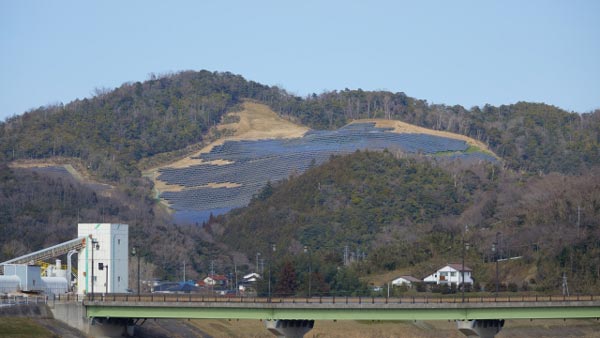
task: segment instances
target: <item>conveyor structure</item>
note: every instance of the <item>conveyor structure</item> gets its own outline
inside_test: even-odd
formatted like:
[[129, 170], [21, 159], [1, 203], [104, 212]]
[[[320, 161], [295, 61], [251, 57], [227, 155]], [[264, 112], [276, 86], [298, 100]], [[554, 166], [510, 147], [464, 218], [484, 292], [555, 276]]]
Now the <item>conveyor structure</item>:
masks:
[[0, 268], [3, 272], [5, 264], [26, 264], [33, 263], [60, 256], [68, 253], [74, 250], [79, 250], [85, 246], [86, 242], [86, 237], [78, 237], [78, 238], [67, 241], [41, 250], [18, 257], [4, 262], [0, 263]]

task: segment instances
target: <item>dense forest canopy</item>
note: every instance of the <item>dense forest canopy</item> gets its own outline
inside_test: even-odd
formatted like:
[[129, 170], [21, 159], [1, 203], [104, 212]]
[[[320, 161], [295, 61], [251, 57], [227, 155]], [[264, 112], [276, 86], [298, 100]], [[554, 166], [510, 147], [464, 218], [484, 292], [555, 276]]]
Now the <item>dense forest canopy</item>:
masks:
[[[263, 85], [230, 73], [185, 71], [125, 84], [113, 90], [98, 90], [95, 96], [65, 104], [41, 107], [0, 122], [0, 260], [73, 238], [78, 220], [130, 223], [132, 244], [146, 249], [144, 257], [157, 277], [176, 278], [182, 258], [189, 262], [191, 272], [201, 274], [208, 270], [208, 260], [217, 261], [222, 273], [236, 265], [243, 270], [252, 270], [251, 259], [257, 250], [267, 253], [269, 240], [278, 244], [277, 263], [287, 273], [279, 277], [282, 292], [302, 290], [306, 285], [289, 281], [292, 274], [303, 282], [308, 258], [299, 254], [305, 244], [315, 252], [315, 287], [323, 292], [366, 289], [358, 277], [399, 268], [419, 276], [449, 259], [454, 259], [465, 224], [473, 225], [468, 238], [481, 246], [470, 252], [477, 278], [484, 283], [490, 280], [484, 259], [497, 232], [502, 232], [504, 250], [516, 249], [530, 271], [503, 276], [509, 281], [533, 283], [539, 290], [555, 289], [563, 272], [578, 279], [577, 291], [598, 290], [600, 258], [600, 178], [600, 110], [581, 114], [572, 113], [541, 103], [521, 102], [509, 105], [466, 108], [429, 103], [400, 93], [343, 89], [299, 98], [277, 87]], [[330, 162], [275, 186], [268, 184], [249, 206], [210, 220], [205, 228], [173, 225], [169, 216], [151, 196], [152, 185], [141, 176], [142, 163], [150, 158], [168, 159], [170, 154], [219, 136], [212, 127], [247, 98], [268, 105], [282, 116], [316, 129], [336, 129], [355, 119], [370, 118], [396, 119], [429, 128], [467, 135], [487, 144], [503, 160], [501, 167], [487, 163], [470, 166], [454, 161], [431, 163], [417, 157], [400, 159], [389, 153], [359, 152], [350, 156], [332, 158]], [[112, 184], [108, 194], [79, 181], [8, 166], [15, 160], [59, 158], [76, 163], [95, 180]], [[356, 262], [346, 269], [339, 250], [348, 245]]]

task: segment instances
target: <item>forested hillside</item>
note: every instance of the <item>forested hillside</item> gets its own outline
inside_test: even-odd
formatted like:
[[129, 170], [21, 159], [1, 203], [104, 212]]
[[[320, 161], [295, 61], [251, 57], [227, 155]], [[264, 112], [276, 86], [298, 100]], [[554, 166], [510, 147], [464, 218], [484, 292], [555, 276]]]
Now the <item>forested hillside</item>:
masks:
[[[294, 267], [306, 264], [306, 257], [302, 255], [304, 246], [311, 248], [316, 272], [321, 272], [324, 282], [334, 290], [336, 269], [341, 263], [344, 249], [347, 245], [355, 262], [350, 270], [357, 276], [400, 269], [421, 278], [441, 264], [460, 261], [462, 235], [472, 244], [468, 259], [469, 265], [475, 267], [475, 277], [482, 286], [493, 281], [493, 265], [484, 263], [491, 260], [491, 248], [498, 231], [501, 235], [499, 250], [503, 258], [522, 257], [512, 269], [504, 269], [502, 280], [519, 286], [528, 285], [535, 290], [558, 290], [563, 272], [567, 274], [574, 292], [589, 292], [600, 287], [600, 172], [594, 171], [585, 176], [569, 176], [557, 174], [541, 177], [528, 177], [502, 170], [488, 163], [468, 166], [455, 163], [448, 167], [418, 159], [397, 159], [390, 153], [358, 152], [352, 155], [334, 158], [325, 165], [314, 168], [275, 187], [267, 186], [247, 208], [236, 210], [222, 217], [213, 218], [206, 227], [219, 240], [251, 257], [257, 252], [270, 253], [269, 241], [276, 245], [275, 259], [281, 263], [292, 260]], [[248, 238], [261, 238], [257, 242]]]
[[46, 158], [57, 156], [78, 158], [86, 162], [91, 170], [104, 179], [115, 181], [128, 176], [140, 176], [136, 166], [139, 160], [157, 154], [176, 150], [201, 141], [211, 126], [218, 124], [223, 114], [244, 98], [262, 98], [268, 95], [270, 88], [228, 73], [185, 72], [174, 75], [151, 79], [144, 82], [127, 83], [114, 90], [98, 90], [93, 98], [73, 101], [69, 104], [39, 108], [7, 120], [0, 127], [0, 151], [5, 160]]
[[56, 106], [42, 107], [14, 117], [0, 124], [0, 156], [6, 160], [38, 158], [57, 156], [74, 157], [84, 160], [99, 177], [114, 181], [130, 175], [139, 175], [136, 166], [139, 160], [157, 154], [177, 150], [202, 141], [210, 127], [218, 123], [224, 113], [247, 97], [268, 105], [281, 114], [298, 120], [311, 128], [326, 129], [339, 128], [353, 119], [364, 118], [396, 119], [433, 129], [450, 131], [469, 136], [487, 143], [493, 151], [502, 157], [510, 168], [535, 172], [576, 172], [600, 164], [600, 111], [582, 114], [568, 113], [556, 107], [535, 103], [519, 103], [511, 105], [466, 108], [433, 104], [400, 93], [348, 90], [328, 92], [303, 98], [294, 96], [279, 88], [266, 86], [229, 73], [187, 71], [149, 79], [144, 82], [127, 83], [114, 90], [98, 90], [94, 97]]
[[[469, 108], [434, 104], [399, 93], [345, 89], [297, 98], [280, 88], [263, 85], [229, 73], [187, 71], [124, 84], [115, 90], [98, 90], [95, 96], [68, 103], [35, 109], [0, 122], [0, 260], [73, 237], [76, 221], [111, 221], [131, 224], [131, 243], [147, 249], [144, 257], [155, 263], [157, 277], [175, 277], [184, 256], [194, 271], [208, 271], [208, 260], [219, 260], [221, 270], [232, 269], [234, 259], [247, 265], [257, 251], [268, 252], [268, 242], [277, 242], [278, 263], [293, 262], [302, 268], [309, 261], [299, 253], [305, 244], [319, 253], [315, 268], [319, 273], [321, 289], [344, 290], [362, 286], [356, 282], [359, 275], [402, 268], [418, 276], [449, 259], [455, 259], [465, 224], [472, 226], [467, 237], [480, 246], [469, 253], [473, 265], [480, 267], [480, 281], [490, 281], [484, 261], [496, 233], [501, 231], [506, 255], [512, 248], [525, 258], [521, 261], [532, 271], [505, 277], [514, 281], [531, 283], [541, 290], [555, 288], [562, 271], [576, 278], [578, 290], [598, 289], [600, 196], [598, 169], [600, 162], [600, 110], [577, 115], [539, 102]], [[397, 119], [425, 127], [459, 133], [484, 142], [502, 158], [503, 166], [481, 165], [469, 168], [458, 162], [428, 163], [419, 158], [397, 159], [388, 153], [361, 153], [339, 158], [275, 187], [268, 185], [249, 206], [224, 217], [212, 218], [207, 228], [172, 226], [170, 217], [151, 197], [151, 184], [140, 176], [141, 163], [171, 158], [177, 152], [219, 135], [214, 127], [226, 112], [236, 109], [245, 98], [269, 105], [282, 116], [316, 129], [333, 129], [359, 118]], [[111, 194], [101, 195], [85, 184], [7, 166], [15, 160], [46, 160], [57, 156], [81, 163], [93, 179], [112, 184]], [[342, 264], [340, 251], [347, 245], [359, 263], [348, 269], [336, 269]], [[236, 256], [235, 250], [241, 250], [246, 257]]]
[[340, 127], [350, 120], [360, 118], [376, 118], [395, 119], [429, 128], [448, 131], [465, 135], [486, 143], [493, 151], [504, 159], [509, 168], [534, 172], [554, 172], [575, 173], [600, 163], [600, 110], [586, 114], [569, 113], [556, 107], [540, 103], [520, 103], [495, 107], [489, 105], [467, 109], [461, 106], [449, 106], [433, 104], [409, 97], [402, 93], [378, 92], [368, 92], [360, 90], [343, 90], [314, 95], [305, 99], [286, 100], [272, 105], [277, 111], [297, 117], [304, 123], [316, 128], [327, 128]]

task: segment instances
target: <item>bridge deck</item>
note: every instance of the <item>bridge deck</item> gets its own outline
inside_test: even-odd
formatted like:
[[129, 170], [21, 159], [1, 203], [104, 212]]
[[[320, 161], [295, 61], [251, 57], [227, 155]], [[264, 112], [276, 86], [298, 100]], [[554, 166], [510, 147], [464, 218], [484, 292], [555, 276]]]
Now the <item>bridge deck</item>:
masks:
[[218, 298], [202, 300], [184, 296], [174, 297], [170, 296], [146, 298], [142, 297], [107, 297], [85, 302], [88, 317], [168, 318], [215, 319], [263, 319], [268, 320], [285, 319], [334, 320], [462, 320], [485, 319], [539, 319], [600, 318], [600, 300], [591, 296], [585, 300], [559, 299], [538, 301], [526, 299], [516, 301], [500, 300], [493, 298], [476, 302], [456, 302], [456, 298], [429, 300], [425, 302], [402, 302], [397, 299], [375, 298], [334, 298], [293, 299], [283, 298], [270, 301], [266, 298], [256, 299], [236, 299]]

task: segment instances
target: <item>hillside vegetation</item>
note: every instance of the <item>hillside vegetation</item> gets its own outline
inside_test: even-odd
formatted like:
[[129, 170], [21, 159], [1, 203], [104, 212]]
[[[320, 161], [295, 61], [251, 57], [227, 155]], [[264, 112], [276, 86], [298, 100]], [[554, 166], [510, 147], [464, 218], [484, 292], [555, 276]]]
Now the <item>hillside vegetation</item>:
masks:
[[[152, 262], [155, 276], [173, 278], [180, 274], [179, 263], [185, 258], [192, 274], [208, 271], [210, 259], [218, 262], [219, 271], [229, 272], [235, 264], [243, 270], [251, 270], [257, 250], [268, 256], [268, 242], [277, 243], [276, 261], [281, 270], [298, 269], [296, 291], [303, 290], [302, 282], [309, 259], [301, 254], [304, 245], [311, 247], [315, 266], [315, 290], [364, 290], [363, 276], [398, 269], [421, 276], [449, 260], [457, 260], [464, 227], [469, 224], [468, 240], [478, 245], [468, 253], [470, 264], [476, 268], [476, 277], [484, 284], [490, 281], [489, 250], [497, 232], [501, 231], [502, 256], [522, 256], [512, 271], [504, 271], [503, 279], [541, 290], [558, 290], [562, 273], [566, 273], [574, 291], [598, 291], [600, 195], [598, 168], [600, 164], [600, 110], [577, 115], [539, 102], [467, 108], [434, 104], [399, 93], [344, 89], [299, 98], [279, 88], [263, 85], [230, 73], [187, 71], [124, 84], [113, 90], [98, 90], [93, 97], [53, 106], [41, 107], [10, 118], [0, 124], [0, 260], [73, 238], [76, 222], [121, 222], [131, 224], [131, 244], [145, 249], [144, 261]], [[268, 106], [282, 117], [313, 129], [335, 129], [357, 119], [399, 120], [430, 129], [458, 133], [484, 143], [502, 159], [503, 166], [479, 165], [469, 167], [455, 161], [426, 162], [418, 158], [397, 159], [389, 153], [357, 153], [350, 156], [333, 158], [331, 162], [278, 185], [267, 185], [248, 207], [210, 221], [206, 229], [173, 225], [169, 216], [151, 196], [152, 184], [141, 176], [141, 169], [168, 163], [192, 149], [198, 149], [229, 131], [217, 128], [226, 112], [239, 111], [247, 100]], [[114, 188], [105, 196], [96, 193], [93, 187], [78, 182], [8, 166], [11, 161], [51, 159], [58, 156], [84, 167], [92, 179], [111, 184]], [[344, 269], [342, 256], [345, 245], [353, 264]]]
[[279, 88], [262, 85], [230, 73], [188, 71], [159, 77], [154, 76], [144, 82], [127, 83], [114, 90], [98, 90], [96, 96], [62, 105], [42, 107], [11, 118], [0, 124], [0, 155], [5, 160], [45, 158], [55, 156], [74, 157], [83, 160], [103, 179], [117, 181], [122, 177], [139, 174], [136, 165], [143, 158], [180, 149], [201, 142], [210, 128], [218, 124], [225, 113], [247, 98], [266, 104], [283, 116], [288, 116], [313, 129], [329, 129], [338, 128], [353, 120], [377, 118], [403, 121], [427, 128], [452, 132], [468, 136], [483, 142], [504, 159], [510, 168], [535, 172], [553, 172], [573, 173], [600, 164], [599, 144], [600, 140], [600, 111], [580, 114], [566, 112], [558, 108], [540, 103], [520, 103], [495, 107], [489, 105], [468, 109], [458, 106], [436, 105], [398, 93], [378, 91], [348, 90], [327, 92], [302, 98], [294, 96]]
[[[422, 278], [441, 265], [451, 262], [460, 262], [462, 237], [472, 244], [466, 261], [475, 268], [475, 276], [482, 287], [493, 282], [492, 244], [496, 239], [496, 232], [501, 231], [501, 241], [498, 247], [501, 258], [521, 257], [515, 264], [504, 263], [502, 281], [523, 287], [527, 285], [536, 290], [558, 290], [563, 272], [570, 278], [572, 290], [576, 292], [590, 292], [599, 288], [600, 272], [597, 267], [600, 262], [600, 183], [598, 170], [586, 176], [568, 176], [556, 174], [530, 178], [500, 170], [490, 164], [464, 166], [459, 163], [441, 165], [417, 159], [398, 159], [389, 153], [357, 152], [351, 156], [333, 158], [325, 165], [314, 168], [275, 187], [268, 186], [245, 208], [234, 211], [223, 217], [213, 218], [207, 227], [219, 240], [251, 257], [258, 252], [270, 252], [269, 241], [276, 245], [276, 257], [279, 262], [293, 261], [293, 266], [305, 266], [307, 258], [302, 255], [305, 245], [312, 250], [313, 266], [332, 290], [339, 284], [336, 267], [342, 265], [344, 247], [348, 246], [353, 263], [349, 269], [359, 276], [401, 270]], [[264, 239], [256, 242], [247, 238]], [[577, 227], [578, 208], [580, 213]]]

